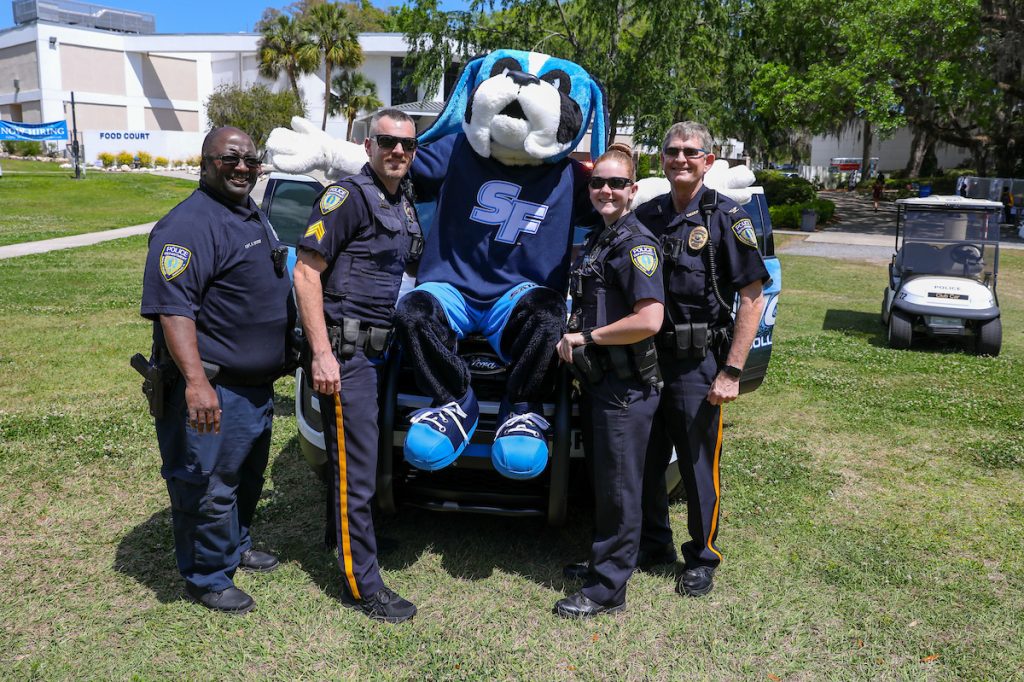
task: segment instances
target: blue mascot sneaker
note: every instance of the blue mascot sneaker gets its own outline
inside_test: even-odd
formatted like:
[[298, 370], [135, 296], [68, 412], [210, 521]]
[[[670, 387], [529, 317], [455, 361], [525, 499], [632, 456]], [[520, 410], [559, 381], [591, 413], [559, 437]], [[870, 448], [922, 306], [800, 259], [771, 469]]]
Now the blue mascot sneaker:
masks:
[[[508, 478], [519, 480], [534, 478], [545, 470], [549, 453], [546, 439], [549, 423], [541, 416], [542, 408], [539, 404], [518, 403], [510, 406], [503, 402], [491, 454], [492, 464], [497, 471]], [[502, 419], [501, 414], [507, 415]]]
[[479, 418], [479, 407], [474, 393], [470, 388], [462, 399], [439, 406], [422, 409], [415, 412], [410, 416], [411, 426], [407, 434], [404, 447], [404, 457], [408, 463], [420, 470], [433, 471], [446, 467], [454, 461], [467, 446], [477, 426]]

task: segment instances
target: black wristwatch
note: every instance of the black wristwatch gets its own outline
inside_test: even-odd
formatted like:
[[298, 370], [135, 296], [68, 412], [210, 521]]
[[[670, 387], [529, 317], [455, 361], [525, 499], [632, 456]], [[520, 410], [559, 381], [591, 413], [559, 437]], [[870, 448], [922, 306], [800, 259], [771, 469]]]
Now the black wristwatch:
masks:
[[725, 365], [721, 371], [731, 377], [735, 379], [739, 379], [742, 374], [742, 369], [732, 365]]
[[590, 344], [594, 343], [592, 335], [592, 329], [587, 329], [580, 332], [585, 344]]

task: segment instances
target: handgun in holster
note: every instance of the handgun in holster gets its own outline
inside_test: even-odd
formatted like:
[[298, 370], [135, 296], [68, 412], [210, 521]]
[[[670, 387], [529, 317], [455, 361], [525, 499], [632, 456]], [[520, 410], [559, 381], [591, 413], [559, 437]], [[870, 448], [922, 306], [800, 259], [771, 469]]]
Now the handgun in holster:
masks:
[[599, 382], [604, 377], [604, 371], [601, 366], [594, 350], [588, 343], [584, 345], [575, 347], [572, 351], [572, 363], [570, 367], [575, 377], [582, 383], [584, 382], [594, 384]]
[[130, 360], [130, 364], [143, 378], [142, 391], [147, 400], [151, 416], [158, 419], [164, 415], [165, 396], [169, 381], [165, 367], [160, 361], [150, 361], [140, 353], [136, 353]]

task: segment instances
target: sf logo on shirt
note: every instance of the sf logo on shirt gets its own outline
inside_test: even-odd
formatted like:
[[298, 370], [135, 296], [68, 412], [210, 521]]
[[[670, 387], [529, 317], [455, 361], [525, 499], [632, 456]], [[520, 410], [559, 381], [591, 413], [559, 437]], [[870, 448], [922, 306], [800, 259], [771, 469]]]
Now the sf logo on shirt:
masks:
[[499, 226], [495, 239], [501, 243], [515, 244], [520, 233], [535, 234], [548, 211], [548, 206], [518, 199], [522, 187], [509, 182], [494, 180], [482, 185], [477, 196], [477, 205], [473, 208], [470, 218], [474, 221], [485, 224]]

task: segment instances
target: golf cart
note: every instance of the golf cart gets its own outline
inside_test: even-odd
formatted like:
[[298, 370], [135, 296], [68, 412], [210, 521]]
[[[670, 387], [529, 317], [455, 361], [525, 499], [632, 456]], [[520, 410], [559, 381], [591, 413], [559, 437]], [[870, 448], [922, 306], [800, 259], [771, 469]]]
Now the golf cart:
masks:
[[999, 252], [999, 224], [1002, 206], [999, 202], [955, 196], [932, 196], [897, 200], [896, 252], [889, 267], [889, 283], [884, 292], [881, 313], [882, 324], [888, 326], [888, 346], [898, 349], [910, 348], [915, 334], [923, 334], [933, 337], [966, 337], [972, 339], [976, 354], [997, 356], [1001, 346], [1001, 322], [996, 292]]

